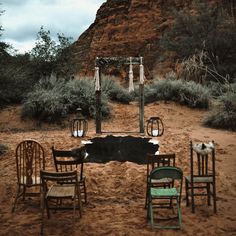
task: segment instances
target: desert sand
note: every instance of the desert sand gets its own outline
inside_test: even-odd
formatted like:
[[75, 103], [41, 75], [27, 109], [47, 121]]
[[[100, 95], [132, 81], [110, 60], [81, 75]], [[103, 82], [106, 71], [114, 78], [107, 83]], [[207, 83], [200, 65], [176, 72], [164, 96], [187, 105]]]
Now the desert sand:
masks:
[[[151, 230], [146, 218], [146, 211], [144, 207], [145, 196], [146, 166], [136, 164], [132, 162], [122, 162], [113, 161], [105, 164], [85, 163], [85, 173], [87, 181], [88, 204], [83, 206], [83, 216], [77, 220], [73, 228], [72, 215], [70, 211], [52, 214], [51, 219], [45, 221], [45, 235], [74, 235], [78, 236], [89, 235], [93, 236], [106, 235], [128, 236], [139, 235], [165, 235], [170, 236], [174, 235], [223, 236], [236, 235], [236, 146], [236, 133], [228, 131], [207, 128], [202, 126], [201, 121], [208, 111], [192, 109], [173, 103], [157, 102], [145, 106], [145, 120], [152, 116], [160, 116], [163, 120], [165, 127], [165, 132], [163, 136], [158, 138], [160, 145], [160, 152], [175, 152], [177, 156], [177, 165], [183, 169], [185, 175], [189, 174], [189, 141], [200, 142], [214, 140], [216, 145], [217, 195], [217, 214], [213, 214], [213, 207], [207, 206], [206, 201], [199, 201], [195, 214], [191, 213], [190, 207], [186, 207], [184, 196], [182, 203], [182, 222], [183, 226], [181, 230]], [[11, 213], [12, 199], [16, 189], [15, 148], [21, 140], [31, 138], [37, 140], [45, 149], [47, 160], [47, 169], [54, 169], [50, 148], [53, 144], [58, 149], [70, 149], [80, 146], [82, 140], [86, 140], [96, 136], [94, 120], [89, 120], [89, 130], [86, 138], [71, 138], [69, 131], [69, 119], [64, 121], [64, 125], [43, 125], [39, 126], [35, 121], [20, 121], [20, 107], [9, 107], [0, 111], [0, 143], [8, 146], [8, 151], [0, 157], [0, 235], [9, 236], [39, 235], [41, 218], [39, 198], [26, 199], [25, 203], [19, 202], [14, 213]], [[102, 131], [138, 131], [138, 104], [123, 105], [112, 103], [112, 118], [103, 122]], [[121, 133], [116, 135], [125, 135]]]

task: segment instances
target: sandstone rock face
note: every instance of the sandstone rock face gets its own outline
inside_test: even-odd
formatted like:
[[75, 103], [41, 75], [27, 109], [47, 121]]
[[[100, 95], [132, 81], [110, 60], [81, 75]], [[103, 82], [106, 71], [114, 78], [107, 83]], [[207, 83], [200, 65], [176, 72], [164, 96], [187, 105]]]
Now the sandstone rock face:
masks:
[[114, 56], [135, 57], [140, 56], [144, 57], [144, 63], [147, 73], [152, 71], [161, 52], [158, 47], [158, 42], [162, 36], [165, 29], [170, 26], [173, 19], [171, 8], [179, 10], [189, 6], [192, 0], [106, 0], [97, 12], [95, 21], [79, 38], [74, 44], [77, 69], [80, 74], [92, 75], [96, 56], [97, 57]]

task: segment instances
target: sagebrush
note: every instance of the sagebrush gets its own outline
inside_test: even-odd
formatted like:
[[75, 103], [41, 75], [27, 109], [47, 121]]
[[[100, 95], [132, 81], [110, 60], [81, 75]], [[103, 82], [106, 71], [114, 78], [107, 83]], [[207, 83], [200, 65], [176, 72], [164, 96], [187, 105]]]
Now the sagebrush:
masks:
[[[74, 113], [78, 107], [82, 108], [83, 114], [88, 117], [95, 117], [96, 108], [95, 106], [96, 102], [95, 97], [94, 82], [91, 78], [73, 79], [61, 79], [53, 75], [49, 78], [41, 79], [35, 86], [32, 92], [29, 93], [24, 101], [22, 111], [22, 117], [30, 117], [42, 121], [53, 122], [58, 121], [71, 113]], [[131, 95], [121, 86], [112, 79], [106, 78], [102, 81], [101, 112], [102, 118], [110, 117], [109, 116], [111, 112], [110, 107], [108, 104], [108, 99], [109, 99], [128, 104], [132, 99]]]
[[215, 105], [213, 109], [209, 115], [204, 119], [203, 124], [206, 126], [214, 128], [218, 128], [227, 129], [229, 130], [236, 131], [236, 91], [234, 92], [230, 92], [225, 94], [219, 98], [219, 104]]
[[200, 84], [198, 84], [192, 81], [174, 80], [167, 79], [163, 80], [156, 80], [152, 83], [145, 87], [145, 103], [149, 103], [162, 100], [174, 101], [184, 105], [186, 105], [193, 108], [208, 108], [210, 99], [210, 96], [208, 88], [204, 87]]

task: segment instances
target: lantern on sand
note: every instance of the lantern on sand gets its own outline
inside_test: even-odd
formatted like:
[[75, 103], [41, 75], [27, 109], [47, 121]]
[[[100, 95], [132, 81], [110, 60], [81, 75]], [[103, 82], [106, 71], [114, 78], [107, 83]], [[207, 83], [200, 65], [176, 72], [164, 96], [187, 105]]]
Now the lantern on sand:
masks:
[[77, 114], [76, 118], [72, 120], [71, 125], [71, 136], [74, 137], [83, 137], [85, 136], [88, 129], [88, 123], [84, 116], [82, 114], [82, 110], [81, 108], [77, 108]]
[[156, 137], [162, 136], [164, 132], [164, 126], [162, 121], [161, 118], [157, 117], [150, 117], [147, 121], [147, 133], [149, 136]]

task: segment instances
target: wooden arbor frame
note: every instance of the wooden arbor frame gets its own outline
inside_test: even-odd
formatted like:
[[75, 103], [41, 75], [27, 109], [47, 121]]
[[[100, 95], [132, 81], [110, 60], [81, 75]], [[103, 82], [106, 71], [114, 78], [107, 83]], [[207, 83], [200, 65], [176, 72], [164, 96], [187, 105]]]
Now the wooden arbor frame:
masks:
[[[109, 66], [114, 65], [118, 66], [128, 64], [130, 64], [130, 57], [125, 58], [123, 57], [96, 57], [95, 65], [97, 69], [98, 67], [99, 69], [99, 77], [98, 86], [95, 86], [96, 106], [96, 131], [97, 135], [102, 133], [101, 126], [101, 82], [102, 69]], [[139, 133], [144, 133], [144, 85], [143, 81], [140, 80], [139, 89]], [[143, 58], [141, 57], [132, 57], [132, 65], [142, 65], [143, 63]], [[113, 132], [108, 132], [111, 133]]]

